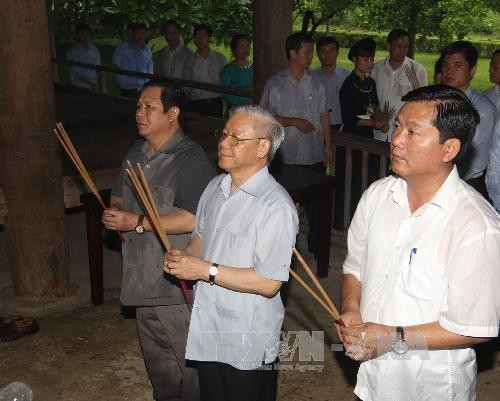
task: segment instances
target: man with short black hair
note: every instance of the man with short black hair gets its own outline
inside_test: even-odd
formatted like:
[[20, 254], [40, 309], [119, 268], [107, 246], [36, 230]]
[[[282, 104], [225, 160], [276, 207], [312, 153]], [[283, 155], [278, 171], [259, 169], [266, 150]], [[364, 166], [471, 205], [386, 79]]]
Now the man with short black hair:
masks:
[[488, 97], [496, 107], [498, 113], [500, 114], [500, 48], [497, 48], [491, 57], [489, 69], [490, 82], [494, 84], [495, 86], [485, 91], [484, 95]]
[[341, 319], [345, 326], [341, 330], [347, 356], [361, 362], [354, 393], [363, 401], [382, 400], [444, 400], [467, 401], [475, 399], [476, 360], [473, 345], [485, 342], [498, 336], [500, 319], [500, 270], [497, 265], [500, 252], [500, 217], [491, 206], [460, 178], [455, 164], [467, 151], [479, 120], [479, 114], [463, 93], [450, 87], [434, 85], [412, 91], [403, 97], [404, 104], [396, 119], [396, 126], [391, 139], [391, 167], [395, 174], [371, 184], [359, 203], [348, 233], [348, 254], [344, 264]]
[[337, 58], [339, 54], [340, 46], [338, 41], [334, 37], [328, 36], [324, 36], [319, 39], [316, 45], [317, 54], [322, 66], [312, 73], [323, 85], [326, 91], [327, 105], [330, 118], [330, 124], [334, 130], [338, 131], [342, 128], [342, 123], [339, 96], [339, 92], [345, 79], [350, 75], [350, 71], [336, 64]]
[[[407, 57], [410, 45], [409, 33], [402, 29], [395, 29], [389, 32], [386, 40], [389, 53], [388, 57], [376, 63], [370, 75], [375, 80], [376, 84], [380, 107], [383, 107], [385, 103], [394, 108], [397, 113], [403, 104], [401, 97], [413, 89], [416, 89], [416, 83], [420, 87], [428, 85], [426, 69], [421, 64]], [[374, 138], [385, 141], [390, 141], [390, 136], [394, 128], [395, 116], [390, 120], [390, 127], [388, 131], [374, 130]]]
[[[101, 64], [100, 53], [96, 46], [91, 43], [91, 33], [89, 25], [84, 23], [80, 23], [75, 27], [75, 31], [77, 39], [77, 43], [74, 44], [66, 54], [66, 58], [69, 60], [83, 63], [99, 65]], [[70, 66], [69, 78], [72, 85], [80, 88], [94, 91], [97, 90], [98, 80], [98, 75], [96, 70], [75, 66]]]
[[155, 401], [178, 400], [199, 401], [197, 374], [195, 369], [186, 364], [184, 357], [188, 327], [191, 313], [178, 281], [163, 274], [163, 263], [164, 251], [127, 177], [127, 159], [134, 165], [140, 162], [152, 190], [153, 197], [159, 210], [161, 222], [173, 247], [184, 248], [194, 227], [196, 209], [203, 190], [214, 174], [213, 170], [202, 148], [185, 135], [182, 128], [188, 104], [187, 98], [180, 88], [172, 84], [155, 81], [147, 83], [142, 91], [137, 103], [136, 120], [138, 131], [142, 138], [133, 144], [126, 157], [116, 184], [112, 191], [111, 206], [103, 212], [102, 221], [107, 229], [123, 231], [126, 240], [123, 244], [123, 275], [120, 299], [123, 305], [136, 307], [136, 313], [139, 338], [146, 368], [154, 390]]
[[[130, 26], [131, 34], [131, 38], [122, 42], [116, 49], [111, 62], [117, 67], [121, 69], [146, 73], [153, 73], [152, 51], [146, 43], [147, 33], [147, 26], [143, 23], [132, 23]], [[130, 97], [136, 99], [147, 79], [130, 76], [117, 75], [117, 79], [121, 96]]]
[[[323, 172], [326, 165], [330, 165], [332, 161], [332, 145], [330, 123], [330, 118], [326, 101], [325, 89], [319, 80], [315, 79], [308, 70], [313, 57], [314, 47], [314, 41], [311, 36], [301, 33], [294, 33], [287, 37], [285, 45], [286, 54], [288, 59], [288, 67], [270, 78], [266, 83], [260, 105], [271, 112], [285, 128], [285, 137], [279, 152], [279, 161], [285, 164], [289, 164], [306, 166]], [[319, 206], [315, 201], [304, 204], [309, 223], [308, 246], [310, 252], [316, 253], [317, 240], [316, 236]]]
[[442, 84], [451, 86], [464, 92], [479, 113], [480, 120], [468, 152], [457, 164], [460, 177], [472, 186], [486, 198], [488, 198], [485, 182], [485, 171], [488, 163], [490, 147], [496, 121], [496, 109], [492, 102], [484, 95], [474, 90], [470, 85], [476, 70], [478, 55], [477, 49], [469, 41], [456, 41], [444, 47], [440, 53], [443, 60], [441, 78]]
[[168, 45], [160, 51], [157, 57], [158, 66], [154, 69], [156, 74], [163, 75], [174, 78], [179, 78], [190, 79], [192, 65], [194, 54], [192, 50], [184, 44], [180, 42], [181, 28], [177, 21], [173, 20], [167, 20], [162, 28], [162, 32]]
[[[193, 40], [197, 49], [195, 53], [194, 60], [191, 67], [191, 80], [218, 85], [220, 73], [227, 63], [227, 59], [223, 54], [211, 49], [210, 46], [212, 40], [213, 32], [211, 27], [205, 24], [199, 24], [194, 27], [193, 32]], [[191, 110], [198, 113], [221, 118], [223, 113], [223, 104], [221, 95], [219, 93], [200, 89], [190, 89]]]

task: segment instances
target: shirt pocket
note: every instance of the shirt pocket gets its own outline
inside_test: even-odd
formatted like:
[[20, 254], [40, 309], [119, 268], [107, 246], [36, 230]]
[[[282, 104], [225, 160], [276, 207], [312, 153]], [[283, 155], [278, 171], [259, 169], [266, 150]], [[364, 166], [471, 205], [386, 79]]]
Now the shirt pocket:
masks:
[[231, 263], [229, 265], [237, 267], [253, 267], [254, 263], [254, 250], [255, 246], [253, 237], [249, 235], [242, 234], [233, 232], [227, 232], [226, 237], [228, 249], [230, 249], [231, 259]]
[[412, 297], [423, 300], [432, 301], [438, 299], [443, 292], [445, 283], [444, 276], [444, 265], [435, 261], [431, 258], [424, 255], [414, 255], [412, 262], [409, 265], [405, 266], [405, 270], [402, 275], [403, 286], [405, 293]]
[[175, 196], [175, 192], [173, 188], [164, 186], [154, 185], [152, 188], [153, 197], [155, 201], [160, 214], [169, 213], [173, 207], [173, 204]]

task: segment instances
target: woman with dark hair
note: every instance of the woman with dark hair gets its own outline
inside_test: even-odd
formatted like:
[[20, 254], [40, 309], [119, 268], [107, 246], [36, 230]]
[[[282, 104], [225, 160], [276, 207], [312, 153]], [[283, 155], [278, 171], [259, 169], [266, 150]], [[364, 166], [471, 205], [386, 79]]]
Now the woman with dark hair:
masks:
[[[223, 68], [220, 75], [220, 85], [250, 90], [252, 86], [253, 76], [253, 65], [248, 59], [250, 54], [251, 46], [250, 38], [244, 34], [237, 34], [232, 37], [230, 46], [234, 59]], [[222, 95], [230, 108], [250, 103], [252, 99], [250, 98], [226, 94]]]
[[378, 106], [378, 99], [375, 81], [367, 75], [371, 72], [373, 67], [376, 44], [374, 40], [368, 38], [364, 38], [355, 43], [351, 48], [348, 54], [348, 58], [354, 63], [354, 69], [351, 74], [345, 80], [341, 88], [339, 97], [340, 99], [342, 120], [344, 125], [342, 131], [352, 134], [363, 136], [369, 138], [373, 138], [373, 128], [387, 132], [389, 128], [389, 122], [381, 119], [376, 119], [374, 111]]

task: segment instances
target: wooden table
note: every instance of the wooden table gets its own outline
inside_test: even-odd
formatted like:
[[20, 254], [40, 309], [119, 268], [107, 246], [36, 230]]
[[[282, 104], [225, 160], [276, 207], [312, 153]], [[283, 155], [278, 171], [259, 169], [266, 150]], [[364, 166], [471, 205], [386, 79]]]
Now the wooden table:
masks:
[[[276, 165], [270, 170], [276, 180], [287, 189], [294, 202], [302, 203], [314, 200], [319, 201], [319, 222], [317, 234], [318, 241], [317, 264], [317, 273], [319, 277], [327, 277], [328, 273], [330, 253], [330, 243], [333, 203], [334, 179], [324, 175], [314, 170], [298, 166]], [[103, 227], [101, 220], [102, 209], [93, 195], [88, 193], [81, 195], [80, 200], [84, 205], [86, 216], [87, 234], [92, 304], [97, 305], [103, 304]], [[105, 203], [109, 205], [110, 190], [99, 191]]]

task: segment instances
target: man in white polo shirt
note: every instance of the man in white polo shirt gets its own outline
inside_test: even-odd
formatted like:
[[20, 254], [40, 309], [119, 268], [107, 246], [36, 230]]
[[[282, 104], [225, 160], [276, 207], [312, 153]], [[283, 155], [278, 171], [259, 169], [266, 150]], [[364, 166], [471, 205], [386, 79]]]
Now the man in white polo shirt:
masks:
[[500, 218], [491, 205], [459, 177], [455, 163], [464, 153], [474, 134], [480, 116], [462, 91], [443, 86], [428, 86], [411, 92], [402, 98], [405, 102], [396, 119], [396, 126], [391, 139], [391, 166], [396, 175], [375, 182], [363, 195], [351, 224], [348, 237], [348, 255], [344, 264], [341, 317], [346, 327], [341, 328], [347, 356], [362, 362], [358, 373], [355, 394], [364, 401], [427, 400], [471, 401], [475, 399], [476, 361], [473, 345], [497, 337], [500, 319], [500, 270], [497, 265], [500, 255]]

